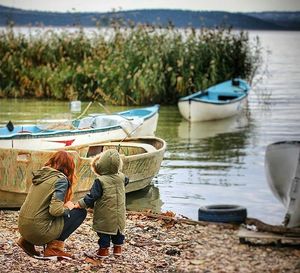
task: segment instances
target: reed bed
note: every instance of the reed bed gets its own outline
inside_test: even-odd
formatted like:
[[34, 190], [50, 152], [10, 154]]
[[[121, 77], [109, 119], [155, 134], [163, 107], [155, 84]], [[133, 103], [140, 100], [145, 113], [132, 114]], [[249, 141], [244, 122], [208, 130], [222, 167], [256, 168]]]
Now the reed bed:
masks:
[[127, 28], [116, 27], [109, 29], [109, 34], [99, 30], [88, 33], [82, 28], [71, 32], [66, 30], [60, 31], [48, 30], [26, 34], [18, 33], [9, 27], [0, 33], [0, 97], [19, 97], [51, 98], [62, 100], [72, 100], [77, 99], [89, 101], [98, 99], [107, 104], [122, 105], [144, 105], [152, 103], [173, 104], [177, 102], [178, 98], [231, 78], [240, 77], [251, 81], [261, 64], [261, 50], [258, 38], [251, 41], [246, 31], [234, 32], [230, 29], [178, 29], [170, 27], [165, 29], [148, 26], [136, 26]]

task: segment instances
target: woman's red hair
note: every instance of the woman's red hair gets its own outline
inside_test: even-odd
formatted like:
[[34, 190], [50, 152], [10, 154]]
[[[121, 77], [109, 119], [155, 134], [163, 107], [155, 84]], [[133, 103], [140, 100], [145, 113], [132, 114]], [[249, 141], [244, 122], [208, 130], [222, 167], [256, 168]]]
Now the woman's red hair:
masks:
[[73, 191], [72, 189], [75, 183], [75, 164], [73, 158], [65, 151], [58, 151], [46, 162], [45, 166], [48, 166], [57, 170], [61, 172], [67, 177], [71, 184], [71, 187], [69, 187], [67, 193], [65, 197], [65, 202], [66, 202], [72, 199], [73, 195]]

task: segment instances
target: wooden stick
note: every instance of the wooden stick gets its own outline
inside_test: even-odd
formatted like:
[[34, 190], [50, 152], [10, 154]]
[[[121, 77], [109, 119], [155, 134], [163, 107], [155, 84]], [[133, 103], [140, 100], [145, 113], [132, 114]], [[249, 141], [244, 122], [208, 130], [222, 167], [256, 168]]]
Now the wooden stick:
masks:
[[152, 245], [163, 245], [178, 246], [185, 245], [191, 243], [191, 241], [189, 240], [187, 241], [178, 241], [174, 242], [162, 241], [156, 241], [148, 242], [150, 241], [144, 242], [132, 242], [130, 241], [129, 243], [134, 246], [140, 247]]
[[178, 218], [173, 217], [164, 215], [165, 214], [157, 214], [149, 212], [128, 211], [127, 210], [127, 214], [130, 215], [139, 215], [160, 220], [170, 221], [174, 221], [176, 223], [181, 223], [193, 225], [198, 225], [205, 226], [213, 224], [218, 225], [220, 225], [227, 228], [236, 228], [239, 226], [235, 224], [225, 223], [210, 222], [202, 221], [198, 221], [190, 219]]
[[85, 116], [85, 114], [93, 102], [89, 102], [88, 106], [84, 109], [84, 111], [75, 119], [80, 119], [84, 114]]
[[300, 228], [290, 228], [282, 226], [277, 225], [273, 225], [267, 224], [257, 219], [253, 218], [247, 218], [246, 223], [248, 225], [254, 225], [256, 226], [258, 231], [261, 231], [270, 232], [284, 234], [296, 234], [300, 235]]
[[97, 103], [104, 109], [107, 114], [111, 114], [111, 112], [100, 102]]

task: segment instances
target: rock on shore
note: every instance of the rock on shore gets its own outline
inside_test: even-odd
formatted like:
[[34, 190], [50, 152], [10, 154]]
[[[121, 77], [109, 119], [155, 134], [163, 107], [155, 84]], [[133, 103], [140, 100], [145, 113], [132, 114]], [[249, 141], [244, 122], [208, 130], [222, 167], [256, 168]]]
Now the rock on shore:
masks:
[[[66, 242], [66, 251], [73, 253], [76, 259], [59, 261], [45, 261], [32, 258], [27, 255], [17, 246], [15, 242], [19, 236], [17, 223], [18, 211], [0, 211], [0, 273], [12, 272], [16, 273], [23, 272], [110, 272], [115, 273], [120, 272], [142, 272], [172, 272], [177, 273], [182, 272], [223, 273], [238, 272], [247, 273], [270, 272], [274, 273], [291, 272], [300, 272], [300, 249], [293, 247], [281, 247], [265, 245], [253, 245], [241, 244], [237, 235], [237, 228], [231, 225], [202, 224], [195, 221], [177, 221], [172, 213], [159, 215], [155, 217], [149, 217], [148, 214], [128, 212], [127, 217], [126, 242], [123, 248], [123, 255], [118, 258], [111, 256], [103, 261], [86, 257], [85, 252], [94, 252], [97, 248], [98, 237], [91, 227], [92, 223], [92, 214], [88, 213], [87, 218], [79, 228]], [[37, 247], [41, 252], [43, 247]]]

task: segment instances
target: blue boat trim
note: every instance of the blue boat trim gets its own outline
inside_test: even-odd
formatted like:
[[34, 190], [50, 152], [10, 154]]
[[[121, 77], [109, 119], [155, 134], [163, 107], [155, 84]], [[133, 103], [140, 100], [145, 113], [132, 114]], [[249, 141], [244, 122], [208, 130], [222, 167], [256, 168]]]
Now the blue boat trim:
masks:
[[247, 97], [250, 87], [245, 80], [237, 78], [232, 80], [226, 81], [211, 87], [205, 90], [197, 92], [188, 96], [183, 97], [179, 99], [179, 102], [188, 101], [195, 101], [212, 104], [219, 105], [234, 103]]
[[[161, 105], [157, 104], [155, 105], [150, 107], [139, 109], [133, 109], [120, 112], [117, 114], [126, 117], [138, 116], [142, 116], [144, 119], [145, 120], [149, 119], [155, 115], [159, 110], [160, 106]], [[145, 115], [141, 113], [145, 113], [146, 111], [150, 113], [146, 115]]]
[[[112, 125], [104, 127], [98, 128], [81, 129], [65, 130], [51, 130], [47, 129], [43, 130], [36, 125], [16, 125], [11, 133], [6, 127], [0, 128], [0, 140], [21, 139], [46, 138], [66, 136], [86, 135], [87, 134], [103, 132], [110, 131], [123, 128], [119, 125]], [[130, 120], [130, 117], [138, 117], [143, 118], [145, 122], [159, 112], [159, 104], [153, 106], [144, 108], [134, 109], [115, 113], [111, 114], [121, 116]], [[78, 125], [79, 121], [75, 121], [72, 125]], [[106, 116], [101, 114], [97, 116]]]
[[[3, 139], [3, 140], [16, 139], [22, 139], [41, 138], [52, 137], [71, 136], [80, 134], [81, 135], [93, 133], [98, 133], [104, 131], [109, 131], [117, 129], [122, 129], [122, 127], [118, 125], [115, 126], [112, 126], [100, 128], [85, 129], [79, 130], [78, 129], [72, 130], [62, 130], [56, 131], [58, 130], [52, 131], [46, 131], [38, 133], [17, 133], [5, 136], [0, 136], [0, 140]], [[27, 128], [24, 125], [23, 128]]]
[[245, 95], [238, 97], [234, 99], [219, 101], [206, 100], [197, 98], [193, 99], [190, 99], [190, 101], [205, 103], [209, 104], [220, 105], [226, 105], [238, 102], [238, 101], [243, 100], [246, 96], [247, 98], [248, 94], [245, 94]]

